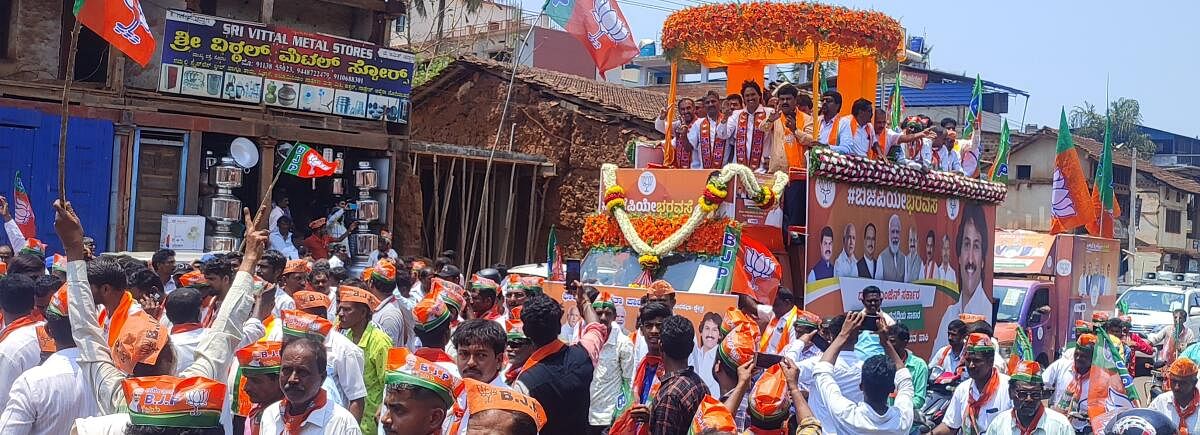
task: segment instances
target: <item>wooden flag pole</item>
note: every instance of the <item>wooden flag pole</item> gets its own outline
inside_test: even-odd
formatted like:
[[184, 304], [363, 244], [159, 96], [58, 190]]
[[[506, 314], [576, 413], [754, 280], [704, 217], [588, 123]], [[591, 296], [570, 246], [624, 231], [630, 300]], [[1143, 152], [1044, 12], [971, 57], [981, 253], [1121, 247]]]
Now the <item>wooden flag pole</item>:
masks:
[[68, 119], [69, 121], [69, 93], [73, 80], [79, 36], [81, 29], [81, 21], [76, 17], [70, 38], [70, 46], [67, 56], [67, 65], [64, 73], [65, 78], [62, 96], [58, 157], [58, 176], [59, 198], [64, 204], [66, 201], [66, 188], [65, 183]]

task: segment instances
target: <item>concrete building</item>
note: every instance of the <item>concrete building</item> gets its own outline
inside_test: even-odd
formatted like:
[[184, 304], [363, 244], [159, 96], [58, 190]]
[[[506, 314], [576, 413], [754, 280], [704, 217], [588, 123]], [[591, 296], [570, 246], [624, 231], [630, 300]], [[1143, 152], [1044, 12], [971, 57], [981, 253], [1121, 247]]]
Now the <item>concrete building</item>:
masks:
[[[334, 178], [353, 189], [353, 179], [346, 179], [361, 160], [381, 170], [380, 188], [374, 195], [383, 202], [383, 216], [371, 228], [389, 225], [391, 212], [386, 193], [392, 189], [390, 174], [407, 135], [407, 94], [390, 102], [388, 117], [338, 115], [332, 104], [301, 110], [297, 102], [307, 96], [296, 88], [330, 86], [298, 77], [275, 97], [271, 78], [214, 71], [193, 75], [182, 64], [163, 65], [162, 57], [206, 52], [210, 59], [225, 58], [208, 52], [210, 39], [234, 37], [219, 30], [196, 38], [195, 48], [171, 48], [178, 35], [164, 36], [170, 17], [190, 16], [198, 22], [227, 22], [240, 29], [276, 25], [290, 30], [274, 34], [299, 35], [324, 47], [340, 44], [370, 50], [384, 45], [393, 21], [404, 13], [401, 2], [378, 0], [163, 0], [140, 2], [158, 46], [154, 57], [145, 69], [131, 61], [88, 29], [81, 32], [70, 100], [69, 150], [66, 173], [68, 196], [84, 220], [85, 228], [103, 251], [145, 251], [159, 248], [163, 215], [200, 215], [203, 201], [216, 191], [207, 181], [209, 167], [228, 155], [235, 137], [248, 137], [256, 144], [260, 158], [256, 166], [245, 172], [244, 186], [232, 192], [245, 206], [254, 207], [264, 196], [276, 168], [282, 164], [281, 144], [300, 142], [343, 155], [350, 170]], [[0, 191], [11, 192], [12, 173], [20, 169], [35, 206], [40, 238], [57, 250], [49, 204], [57, 191], [58, 124], [70, 30], [74, 23], [69, 1], [0, 2], [0, 16], [6, 19], [0, 50], [0, 151], [11, 158], [0, 159]], [[332, 178], [313, 181], [283, 177], [275, 193], [291, 198], [294, 219], [305, 229], [304, 222], [324, 215], [334, 200]], [[184, 79], [207, 95], [182, 92]], [[411, 74], [411, 62], [402, 79], [386, 81], [399, 87]], [[280, 37], [279, 44], [292, 45], [296, 40]], [[404, 58], [405, 53], [389, 52], [389, 57]], [[364, 68], [376, 67], [377, 59], [366, 62]], [[278, 59], [262, 58], [253, 61], [271, 63]], [[297, 108], [282, 107], [286, 101]]]
[[[1138, 160], [1137, 209], [1130, 208], [1130, 181], [1132, 161], [1128, 150], [1118, 150], [1114, 155], [1114, 190], [1122, 210], [1115, 227], [1114, 236], [1123, 241], [1127, 240], [1130, 216], [1137, 216], [1137, 257], [1133, 267], [1134, 276], [1140, 277], [1142, 273], [1156, 270], [1193, 271], [1200, 269], [1200, 221], [1196, 213], [1195, 201], [1200, 192], [1200, 183], [1151, 164], [1147, 158]], [[1054, 129], [1042, 128], [1033, 134], [1014, 141], [1009, 160], [1010, 179], [1005, 203], [997, 209], [997, 228], [1022, 229], [1044, 232], [1050, 231], [1050, 200], [1058, 131]], [[1081, 164], [1089, 180], [1093, 179], [1103, 145], [1093, 140], [1074, 135]]]

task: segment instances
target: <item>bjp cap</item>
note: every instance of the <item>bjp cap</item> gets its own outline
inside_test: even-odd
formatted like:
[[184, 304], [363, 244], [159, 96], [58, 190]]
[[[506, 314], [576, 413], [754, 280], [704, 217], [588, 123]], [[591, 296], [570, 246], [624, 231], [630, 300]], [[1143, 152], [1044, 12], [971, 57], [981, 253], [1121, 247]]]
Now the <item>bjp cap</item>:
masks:
[[136, 425], [159, 427], [190, 428], [220, 428], [220, 418], [226, 393], [226, 386], [220, 382], [202, 377], [181, 378], [173, 376], [149, 376], [125, 379], [121, 384], [128, 403], [130, 423]]
[[461, 383], [460, 379], [442, 367], [432, 362], [416, 356], [405, 347], [389, 348], [386, 366], [386, 384], [390, 386], [403, 385], [411, 385], [427, 389], [437, 394], [444, 402], [448, 406], [453, 403], [452, 395]]
[[288, 260], [283, 271], [283, 274], [296, 273], [311, 273], [311, 268], [306, 260], [299, 259], [295, 260]]
[[320, 308], [331, 309], [332, 302], [329, 296], [323, 293], [314, 291], [303, 290], [294, 292], [293, 297], [297, 309], [302, 310], [306, 310], [314, 308]]
[[416, 322], [415, 329], [421, 332], [428, 332], [436, 329], [451, 320], [450, 319], [451, 315], [447, 306], [439, 292], [435, 291], [422, 299], [413, 309], [413, 314]]
[[245, 374], [275, 374], [280, 372], [281, 368], [281, 362], [282, 342], [278, 341], [253, 342], [252, 343], [236, 351], [236, 356], [238, 360], [240, 368]]
[[471, 415], [490, 410], [501, 410], [517, 412], [527, 415], [533, 419], [539, 431], [543, 428], [547, 421], [547, 417], [544, 408], [536, 399], [511, 389], [494, 386], [471, 379], [464, 379], [467, 405], [467, 413]]
[[282, 330], [283, 334], [287, 336], [312, 338], [323, 342], [328, 334], [333, 328], [332, 323], [323, 317], [296, 310], [284, 310], [281, 312]]

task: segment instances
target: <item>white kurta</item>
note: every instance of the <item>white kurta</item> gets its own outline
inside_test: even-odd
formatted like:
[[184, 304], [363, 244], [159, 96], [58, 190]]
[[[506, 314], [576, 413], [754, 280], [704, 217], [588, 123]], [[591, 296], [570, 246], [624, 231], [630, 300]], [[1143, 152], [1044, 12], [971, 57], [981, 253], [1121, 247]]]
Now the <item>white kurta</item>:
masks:
[[[844, 398], [852, 402], [863, 402], [863, 395], [860, 387], [861, 379], [862, 361], [854, 351], [844, 351], [839, 353], [836, 364], [831, 369], [829, 375], [840, 390]], [[798, 363], [798, 383], [801, 388], [810, 392], [809, 404], [815, 418], [823, 423], [836, 421], [834, 410], [830, 409], [832, 405], [826, 402], [822, 394], [817, 394], [818, 389], [815, 374], [817, 365], [822, 363], [816, 359], [809, 359]], [[824, 434], [836, 434], [838, 429], [831, 424], [823, 426]]]
[[[362, 434], [359, 423], [349, 411], [330, 400], [324, 406], [312, 412], [304, 422], [298, 435], [321, 435], [328, 434], [351, 435]], [[282, 435], [285, 427], [281, 407], [281, 402], [277, 402], [267, 407], [263, 412], [260, 431], [260, 435]]]
[[12, 331], [0, 344], [0, 404], [7, 403], [9, 396], [9, 387], [25, 371], [38, 365], [40, 361], [41, 352], [35, 328], [45, 322], [35, 322]]
[[199, 346], [202, 335], [207, 331], [207, 328], [200, 328], [194, 330], [170, 335], [170, 343], [172, 344], [176, 359], [176, 366], [175, 373], [179, 372], [191, 365], [195, 358], [195, 353]]
[[17, 378], [12, 387], [7, 405], [0, 416], [0, 433], [11, 435], [37, 434], [54, 435], [68, 433], [75, 419], [97, 416], [99, 412], [93, 390], [81, 387], [85, 381], [76, 361], [80, 353], [76, 347], [54, 353], [41, 365], [30, 369]]
[[[1036, 427], [1030, 435], [1073, 435], [1076, 433], [1067, 418], [1061, 414], [1048, 408], [1046, 408]], [[1020, 429], [1016, 427], [1016, 418], [1011, 410], [1000, 414], [995, 418], [986, 430], [985, 435], [1021, 435]]]
[[[965, 383], [956, 388], [946, 411], [943, 422], [948, 427], [953, 430], [962, 428], [966, 421], [966, 414], [969, 401], [969, 397], [977, 397], [981, 394], [977, 388], [973, 379], [968, 379]], [[993, 374], [1000, 377], [996, 390], [988, 402], [984, 404], [977, 418], [978, 429], [982, 431], [988, 427], [992, 420], [1002, 413], [1012, 409], [1013, 404], [1009, 395], [1009, 376], [999, 373]]]

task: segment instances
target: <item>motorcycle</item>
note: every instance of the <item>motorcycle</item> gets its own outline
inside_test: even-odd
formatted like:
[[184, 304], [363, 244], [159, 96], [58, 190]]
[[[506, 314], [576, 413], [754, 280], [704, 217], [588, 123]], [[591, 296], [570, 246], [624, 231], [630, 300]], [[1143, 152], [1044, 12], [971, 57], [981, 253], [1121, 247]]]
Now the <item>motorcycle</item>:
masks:
[[1151, 401], [1165, 391], [1165, 386], [1166, 376], [1162, 369], [1165, 365], [1165, 362], [1154, 362], [1150, 373], [1152, 377], [1152, 381], [1146, 384], [1147, 396]]
[[943, 376], [930, 380], [926, 392], [926, 401], [919, 413], [914, 416], [914, 426], [922, 434], [929, 433], [940, 424], [946, 412], [956, 387], [961, 384], [962, 378], [949, 374], [943, 374]]

